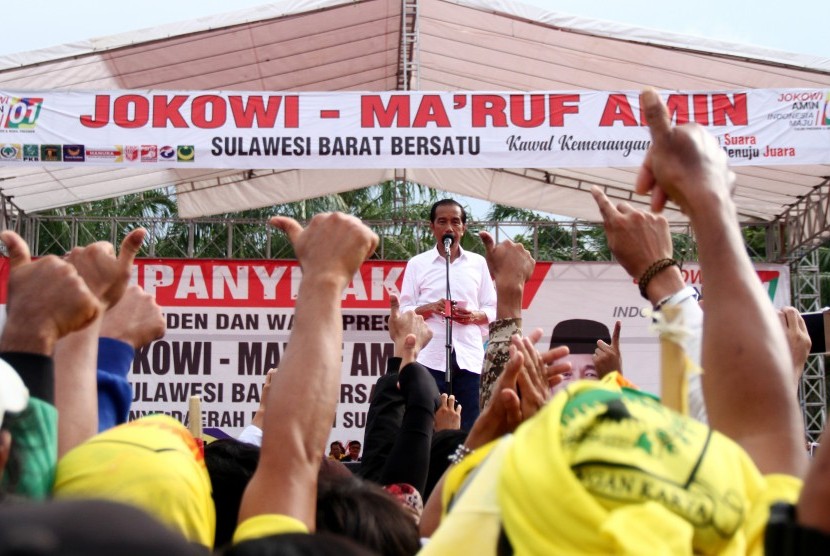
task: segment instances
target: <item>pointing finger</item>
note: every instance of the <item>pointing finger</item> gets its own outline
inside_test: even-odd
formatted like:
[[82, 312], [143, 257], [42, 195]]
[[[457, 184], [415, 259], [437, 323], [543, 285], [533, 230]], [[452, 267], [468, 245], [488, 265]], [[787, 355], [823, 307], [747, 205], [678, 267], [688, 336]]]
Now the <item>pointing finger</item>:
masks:
[[617, 320], [614, 327], [611, 340], [611, 345], [618, 349], [619, 346], [620, 335], [621, 329], [621, 321]]
[[599, 187], [593, 186], [591, 189], [591, 193], [598, 206], [604, 221], [608, 221], [611, 217], [615, 215], [617, 211], [605, 194]]
[[652, 88], [647, 88], [640, 93], [640, 108], [645, 114], [646, 119], [651, 135], [654, 144], [659, 146], [668, 142], [671, 131], [670, 119], [666, 108], [656, 90]]
[[390, 316], [393, 320], [399, 318], [400, 310], [400, 305], [398, 296], [394, 294], [390, 294]]
[[8, 249], [10, 261], [10, 267], [13, 269], [31, 262], [31, 257], [29, 248], [25, 241], [16, 233], [10, 230], [6, 230], [0, 233], [0, 238]]

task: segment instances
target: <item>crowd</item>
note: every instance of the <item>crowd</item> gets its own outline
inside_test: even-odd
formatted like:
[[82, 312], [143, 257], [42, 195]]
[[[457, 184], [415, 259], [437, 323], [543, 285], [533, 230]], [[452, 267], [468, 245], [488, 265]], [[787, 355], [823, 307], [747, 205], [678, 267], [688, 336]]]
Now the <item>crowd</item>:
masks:
[[[139, 228], [125, 237], [118, 253], [105, 241], [32, 262], [26, 242], [10, 230], [0, 234], [10, 257], [6, 324], [0, 337], [0, 555], [7, 554], [538, 554], [825, 554], [830, 546], [830, 454], [819, 449], [809, 461], [795, 387], [810, 344], [798, 315], [793, 309], [777, 314], [757, 279], [744, 248], [731, 195], [734, 177], [716, 140], [695, 124], [673, 127], [657, 93], [649, 89], [640, 96], [653, 142], [635, 182], [636, 193], [651, 196], [651, 212], [613, 203], [596, 187], [593, 192], [615, 260], [637, 281], [661, 334], [661, 398], [639, 390], [622, 375], [619, 322], [612, 333], [603, 324], [567, 321], [554, 335], [548, 350], [538, 350], [542, 330], [522, 331], [522, 297], [535, 263], [524, 246], [483, 233], [485, 282], [474, 281], [468, 305], [441, 297], [419, 300], [418, 278], [410, 276], [401, 300], [392, 295], [388, 327], [395, 351], [372, 394], [363, 441], [327, 443], [338, 400], [342, 350], [341, 294], [379, 240], [359, 219], [337, 213], [319, 214], [304, 228], [291, 218], [275, 217], [270, 223], [289, 236], [302, 269], [291, 337], [278, 368], [267, 372], [260, 409], [241, 437], [202, 444], [180, 422], [160, 414], [126, 422], [131, 394], [127, 378], [134, 349], [164, 335], [164, 319], [153, 298], [129, 283], [130, 270], [146, 234]], [[448, 318], [469, 331], [488, 325], [490, 338], [475, 370], [465, 353], [452, 364], [481, 386], [477, 400], [458, 405], [435, 361], [443, 346], [423, 352]], [[659, 213], [669, 200], [686, 213], [694, 229], [706, 288], [705, 310], [684, 282], [673, 255], [667, 222]], [[452, 202], [437, 205], [431, 220], [437, 251], [416, 264], [432, 284], [446, 238], [446, 264], [478, 269], [479, 262], [457, 247], [467, 218]], [[480, 413], [462, 427], [466, 407]]]

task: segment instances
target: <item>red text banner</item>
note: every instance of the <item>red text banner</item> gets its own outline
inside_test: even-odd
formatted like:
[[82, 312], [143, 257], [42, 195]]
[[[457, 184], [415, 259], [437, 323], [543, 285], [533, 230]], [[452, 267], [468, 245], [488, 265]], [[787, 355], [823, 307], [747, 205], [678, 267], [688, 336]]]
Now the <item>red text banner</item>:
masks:
[[[97, 165], [138, 167], [295, 169], [400, 168], [638, 167], [651, 142], [636, 92], [449, 92], [317, 93], [117, 90], [113, 91], [0, 91], [0, 165]], [[830, 89], [800, 89], [667, 92], [663, 95], [674, 123], [696, 122], [715, 134], [734, 165], [821, 164], [830, 163]]]

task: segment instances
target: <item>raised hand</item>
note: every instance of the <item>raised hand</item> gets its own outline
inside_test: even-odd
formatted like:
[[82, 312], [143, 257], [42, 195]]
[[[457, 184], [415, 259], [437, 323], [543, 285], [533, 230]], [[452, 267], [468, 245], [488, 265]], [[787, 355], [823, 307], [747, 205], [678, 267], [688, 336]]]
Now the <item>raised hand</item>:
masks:
[[601, 213], [609, 247], [618, 263], [636, 280], [656, 261], [665, 258], [671, 258], [673, 250], [668, 222], [663, 216], [635, 209], [625, 202], [620, 203], [615, 207], [599, 187], [594, 186], [591, 191]]
[[29, 249], [24, 240], [14, 232], [7, 230], [0, 233], [0, 237], [9, 251], [10, 267], [8, 286], [7, 317], [0, 346], [2, 351], [21, 351], [51, 355], [56, 341], [70, 333], [83, 328], [99, 316], [101, 308], [97, 300], [75, 268], [68, 263], [54, 256], [46, 256], [32, 263]]
[[435, 413], [435, 433], [444, 430], [459, 430], [461, 426], [461, 416], [462, 406], [456, 402], [455, 396], [444, 393], [440, 397], [439, 405]]
[[339, 213], [317, 214], [305, 229], [292, 218], [274, 217], [269, 222], [286, 233], [293, 246], [303, 273], [296, 302], [294, 325], [289, 343], [280, 362], [280, 370], [273, 378], [272, 386], [265, 396], [266, 405], [261, 453], [257, 469], [246, 488], [240, 507], [240, 522], [257, 515], [282, 514], [301, 520], [310, 531], [315, 527], [317, 481], [320, 465], [320, 449], [325, 443], [336, 415], [342, 360], [342, 293], [366, 258], [372, 254], [379, 238], [357, 218]]
[[522, 244], [507, 239], [497, 245], [489, 232], [483, 231], [478, 234], [485, 247], [485, 257], [497, 291], [497, 302], [496, 319], [521, 318], [522, 298], [525, 284], [531, 276], [536, 262]]
[[497, 245], [489, 232], [482, 231], [478, 234], [485, 247], [485, 256], [491, 275], [497, 284], [501, 282], [524, 284], [531, 276], [535, 265], [535, 261], [528, 250], [521, 244], [506, 239]]
[[309, 274], [316, 279], [335, 279], [338, 286], [345, 287], [359, 269], [361, 264], [373, 253], [379, 241], [378, 236], [355, 217], [341, 213], [322, 213], [313, 217], [306, 230], [293, 218], [279, 216], [271, 218], [270, 224], [286, 233], [294, 248], [296, 255], [305, 275]]
[[777, 312], [778, 313], [790, 351], [793, 364], [793, 376], [797, 387], [809, 356], [812, 343], [803, 318], [795, 308], [787, 306]]
[[166, 323], [160, 307], [156, 302], [154, 296], [147, 293], [138, 285], [132, 285], [127, 288], [119, 301], [104, 313], [101, 328], [101, 336], [114, 338], [125, 342], [131, 345], [136, 349], [164, 336], [166, 329]]
[[423, 317], [411, 311], [401, 313], [399, 299], [396, 295], [390, 293], [390, 316], [388, 324], [391, 338], [395, 345], [395, 355], [402, 358], [400, 369], [415, 360], [421, 349], [428, 344], [432, 337], [432, 331], [426, 324]]
[[621, 321], [617, 320], [615, 324], [611, 339], [610, 345], [601, 340], [597, 340], [597, 348], [593, 357], [595, 368], [601, 378], [614, 371], [622, 372], [622, 358], [620, 348], [620, 341]]
[[669, 199], [676, 203], [683, 212], [691, 216], [699, 208], [710, 206], [711, 202], [729, 199], [734, 187], [735, 175], [727, 168], [727, 157], [715, 138], [694, 122], [673, 128], [666, 108], [655, 89], [647, 89], [640, 94], [641, 109], [645, 114], [653, 142], [637, 177], [635, 191], [639, 194], [651, 194], [651, 209], [656, 212], [661, 211]]
[[550, 387], [557, 381], [558, 375], [570, 368], [570, 364], [556, 364], [555, 360], [568, 355], [568, 347], [561, 347], [542, 354], [538, 353], [534, 346], [535, 342], [541, 337], [542, 330], [536, 329], [524, 339], [515, 334], [511, 339], [508, 362], [495, 383], [489, 403], [474, 424], [464, 445], [471, 449], [475, 449], [503, 435], [514, 431], [521, 423], [535, 415], [538, 411], [550, 398]]
[[116, 258], [113, 246], [108, 242], [96, 242], [84, 247], [76, 247], [67, 255], [66, 260], [75, 267], [83, 278], [89, 288], [101, 302], [104, 309], [114, 306], [120, 299], [127, 287], [133, 263], [146, 234], [146, 229], [138, 228], [129, 233], [122, 241], [120, 251]]

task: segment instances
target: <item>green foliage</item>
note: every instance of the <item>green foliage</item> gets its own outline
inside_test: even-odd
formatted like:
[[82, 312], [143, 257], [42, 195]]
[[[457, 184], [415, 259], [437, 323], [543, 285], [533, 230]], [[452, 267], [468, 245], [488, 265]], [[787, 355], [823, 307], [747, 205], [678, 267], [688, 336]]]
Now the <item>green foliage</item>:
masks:
[[753, 261], [762, 261], [767, 260], [766, 228], [758, 226], [747, 226], [742, 228], [742, 232], [747, 253]]
[[118, 244], [130, 230], [140, 226], [147, 228], [149, 233], [142, 255], [169, 258], [294, 258], [294, 252], [286, 236], [267, 225], [269, 218], [276, 215], [289, 216], [305, 223], [320, 212], [340, 211], [361, 218], [371, 226], [373, 221], [385, 221], [374, 227], [383, 240], [374, 257], [404, 260], [430, 246], [434, 240], [427, 224], [430, 206], [438, 197], [437, 192], [414, 183], [391, 181], [365, 188], [296, 202], [233, 213], [222, 214], [202, 219], [178, 220], [175, 193], [170, 189], [161, 189], [57, 209], [37, 215], [37, 225], [35, 253], [63, 255], [74, 246], [104, 240]]

